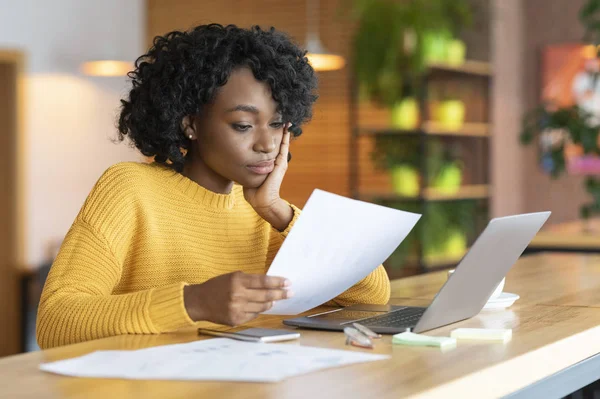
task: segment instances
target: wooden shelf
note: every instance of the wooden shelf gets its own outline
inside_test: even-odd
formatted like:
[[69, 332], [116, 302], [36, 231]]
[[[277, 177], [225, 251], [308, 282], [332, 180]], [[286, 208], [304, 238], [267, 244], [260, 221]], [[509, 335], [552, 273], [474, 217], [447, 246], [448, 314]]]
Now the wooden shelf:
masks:
[[438, 122], [432, 121], [428, 121], [423, 123], [420, 129], [414, 130], [405, 130], [390, 128], [372, 127], [374, 128], [364, 127], [359, 129], [359, 135], [408, 135], [423, 134], [435, 136], [454, 136], [477, 137], [490, 137], [490, 126], [486, 123], [465, 123], [460, 129], [454, 130], [448, 129]]
[[460, 187], [456, 193], [448, 193], [435, 188], [425, 188], [424, 198], [428, 200], [445, 200], [468, 199], [481, 199], [488, 198], [489, 194], [489, 185], [465, 185]]
[[428, 121], [423, 124], [422, 129], [426, 134], [435, 135], [467, 136], [484, 137], [488, 137], [490, 134], [490, 126], [486, 123], [472, 123], [474, 122], [465, 123], [460, 129], [454, 130], [448, 129], [438, 122], [432, 121]]
[[463, 185], [454, 193], [448, 193], [432, 187], [425, 188], [424, 192], [422, 196], [402, 196], [394, 193], [372, 192], [362, 192], [358, 194], [358, 199], [365, 200], [418, 200], [422, 199], [428, 201], [444, 201], [470, 199], [484, 199], [489, 197], [489, 185]]
[[464, 64], [457, 66], [450, 65], [441, 63], [437, 63], [429, 64], [428, 67], [430, 73], [441, 72], [446, 72], [457, 73], [476, 76], [489, 77], [493, 75], [493, 69], [491, 63], [487, 62], [467, 60]]
[[[357, 115], [351, 122], [350, 190], [354, 198], [375, 203], [401, 204], [405, 202], [408, 206], [417, 205], [423, 215], [432, 210], [433, 204], [456, 201], [474, 201], [478, 205], [489, 202], [491, 194], [491, 186], [487, 177], [489, 169], [489, 161], [486, 156], [488, 143], [494, 133], [489, 117], [489, 104], [491, 93], [489, 86], [493, 79], [494, 69], [490, 62], [468, 60], [460, 65], [449, 65], [445, 63], [433, 63], [426, 66], [423, 82], [425, 87], [432, 86], [436, 90], [426, 91], [417, 98], [421, 119], [414, 129], [401, 129], [391, 126], [390, 110], [377, 107], [373, 104], [365, 104], [363, 109], [357, 95], [360, 90], [354, 90], [351, 111]], [[403, 140], [416, 139], [422, 146], [415, 150], [420, 161], [414, 166], [419, 169], [424, 185], [428, 182], [434, 184], [427, 177], [425, 157], [429, 156], [429, 142], [442, 140], [448, 144], [456, 144], [469, 148], [460, 157], [473, 172], [472, 178], [464, 180], [483, 184], [464, 184], [452, 193], [431, 187], [421, 187], [419, 194], [412, 196], [404, 196], [396, 193], [385, 179], [372, 165], [363, 172], [362, 165], [368, 163], [367, 153], [373, 142], [373, 138], [381, 138], [396, 140], [401, 144]], [[396, 278], [447, 269], [458, 264], [464, 255], [450, 256], [424, 257], [420, 254], [410, 259], [391, 259], [384, 263], [389, 275]], [[443, 99], [438, 93], [443, 94], [455, 94], [465, 103], [468, 115], [464, 125], [452, 130], [434, 118], [437, 102]], [[469, 85], [469, 93], [467, 97], [459, 96], [463, 85]], [[417, 237], [417, 240], [426, 245], [427, 237]], [[478, 223], [479, 212], [473, 214], [474, 221]], [[371, 188], [367, 190], [365, 182], [369, 182]]]

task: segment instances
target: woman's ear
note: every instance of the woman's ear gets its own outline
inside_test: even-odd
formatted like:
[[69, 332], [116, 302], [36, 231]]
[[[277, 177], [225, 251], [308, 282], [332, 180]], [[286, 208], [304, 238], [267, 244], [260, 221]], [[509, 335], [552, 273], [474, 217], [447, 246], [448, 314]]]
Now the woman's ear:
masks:
[[181, 123], [180, 128], [181, 126], [181, 130], [184, 134], [189, 140], [193, 140], [196, 139], [196, 131], [195, 127], [194, 118], [193, 117], [188, 115], [188, 116], [183, 117]]

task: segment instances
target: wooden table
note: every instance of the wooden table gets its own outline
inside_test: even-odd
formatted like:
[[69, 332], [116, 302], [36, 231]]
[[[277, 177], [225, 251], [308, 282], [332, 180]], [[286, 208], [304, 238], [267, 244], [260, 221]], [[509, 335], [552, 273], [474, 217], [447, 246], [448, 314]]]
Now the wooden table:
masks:
[[[212, 398], [310, 398], [314, 397], [345, 398], [432, 398], [541, 397], [546, 398], [561, 397], [588, 384], [600, 376], [600, 256], [567, 254], [539, 254], [522, 258], [508, 275], [505, 290], [519, 294], [522, 298], [507, 310], [483, 311], [472, 319], [429, 332], [429, 334], [443, 336], [458, 327], [513, 328], [513, 340], [506, 344], [477, 343], [461, 341], [455, 349], [443, 352], [435, 348], [392, 346], [390, 335], [383, 338], [372, 352], [391, 355], [392, 359], [326, 370], [288, 379], [280, 383], [237, 383], [158, 381], [140, 381], [70, 378], [44, 373], [38, 370], [39, 363], [77, 356], [101, 349], [133, 349], [165, 344], [186, 342], [199, 339], [193, 331], [159, 335], [115, 337], [0, 359], [0, 397], [71, 398], [117, 398], [126, 397], [159, 398], [201, 397]], [[426, 305], [445, 281], [445, 272], [440, 272], [393, 281], [391, 303]], [[345, 346], [343, 333], [302, 330], [301, 345], [363, 351], [368, 350]], [[280, 318], [263, 316], [252, 324], [281, 328]]]
[[528, 253], [544, 251], [563, 252], [587, 252], [600, 253], [600, 219], [594, 218], [586, 222], [581, 220], [565, 223], [553, 225], [541, 230], [532, 241], [528, 247], [527, 251]]

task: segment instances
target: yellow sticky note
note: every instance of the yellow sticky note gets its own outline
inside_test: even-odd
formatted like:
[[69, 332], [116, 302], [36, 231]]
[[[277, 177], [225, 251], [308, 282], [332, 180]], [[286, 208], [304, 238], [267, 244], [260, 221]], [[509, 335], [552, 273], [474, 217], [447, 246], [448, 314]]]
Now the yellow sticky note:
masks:
[[474, 328], [459, 328], [451, 331], [451, 337], [458, 339], [471, 340], [494, 341], [505, 343], [512, 339], [512, 329], [496, 329]]

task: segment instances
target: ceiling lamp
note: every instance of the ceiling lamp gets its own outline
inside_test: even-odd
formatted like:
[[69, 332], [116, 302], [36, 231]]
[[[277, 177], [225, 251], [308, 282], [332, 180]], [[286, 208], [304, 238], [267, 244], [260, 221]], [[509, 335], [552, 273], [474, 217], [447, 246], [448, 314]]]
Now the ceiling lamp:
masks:
[[339, 55], [331, 53], [325, 49], [321, 42], [319, 35], [319, 0], [307, 0], [307, 38], [305, 47], [307, 51], [306, 57], [313, 68], [317, 71], [326, 71], [339, 70], [345, 66], [345, 59]]
[[113, 60], [96, 60], [92, 61], [89, 61], [82, 64], [81, 69], [84, 74], [90, 76], [102, 76], [106, 77], [115, 76], [126, 76], [128, 72], [132, 71], [134, 67], [133, 63], [125, 61]]

